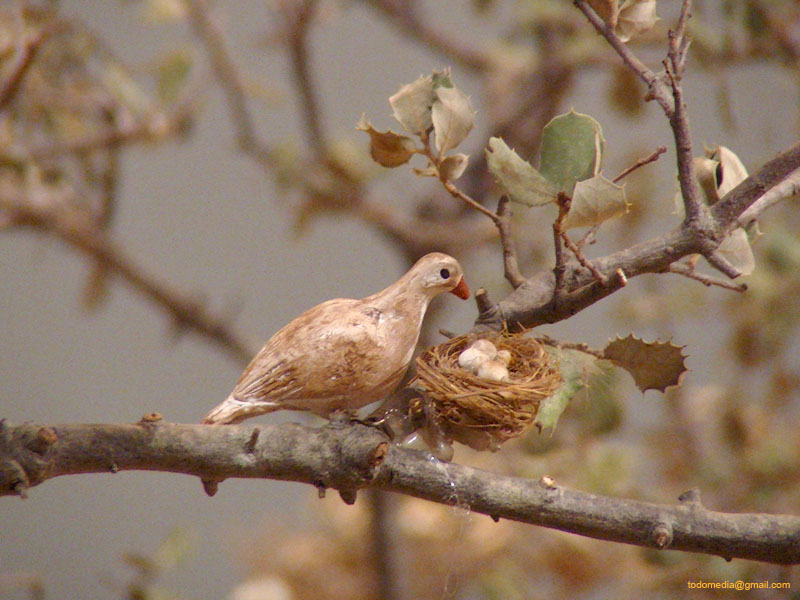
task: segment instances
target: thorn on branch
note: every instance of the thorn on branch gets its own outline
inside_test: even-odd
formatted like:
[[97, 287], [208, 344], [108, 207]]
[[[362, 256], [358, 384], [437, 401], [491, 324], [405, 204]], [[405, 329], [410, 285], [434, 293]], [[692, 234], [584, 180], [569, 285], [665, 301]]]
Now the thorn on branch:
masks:
[[338, 490], [339, 494], [341, 498], [347, 505], [354, 505], [357, 498], [357, 490], [342, 490]]
[[205, 492], [209, 497], [213, 497], [217, 492], [220, 481], [218, 480], [201, 479], [202, 484]]
[[259, 437], [261, 432], [261, 428], [257, 425], [252, 431], [250, 437], [245, 445], [245, 450], [247, 454], [253, 454]]

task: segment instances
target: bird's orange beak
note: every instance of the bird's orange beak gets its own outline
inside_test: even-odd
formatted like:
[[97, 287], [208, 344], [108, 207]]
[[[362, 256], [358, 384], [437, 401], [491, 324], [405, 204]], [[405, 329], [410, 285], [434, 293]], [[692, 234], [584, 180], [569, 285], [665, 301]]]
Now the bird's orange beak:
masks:
[[450, 291], [453, 294], [457, 296], [462, 299], [468, 299], [470, 295], [469, 289], [463, 276], [459, 281], [455, 288]]

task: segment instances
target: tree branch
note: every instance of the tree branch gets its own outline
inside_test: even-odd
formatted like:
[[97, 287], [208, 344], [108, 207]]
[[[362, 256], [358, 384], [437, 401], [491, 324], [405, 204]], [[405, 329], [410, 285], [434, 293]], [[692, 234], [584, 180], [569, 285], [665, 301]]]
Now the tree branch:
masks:
[[253, 349], [231, 330], [225, 321], [213, 315], [197, 301], [179, 292], [166, 282], [147, 272], [119, 247], [89, 214], [67, 204], [30, 202], [0, 194], [0, 210], [11, 225], [28, 227], [54, 235], [66, 243], [93, 258], [99, 266], [121, 277], [135, 289], [145, 295], [170, 314], [179, 330], [189, 328], [201, 333], [224, 348], [240, 362], [246, 362], [253, 355]]
[[[528, 328], [559, 321], [569, 317], [609, 295], [621, 287], [613, 275], [620, 269], [627, 279], [647, 273], [666, 272], [672, 263], [690, 254], [702, 254], [702, 243], [696, 231], [686, 226], [682, 226], [672, 231], [601, 258], [593, 259], [592, 264], [610, 284], [606, 286], [594, 284], [595, 275], [574, 261], [567, 263], [563, 279], [563, 294], [556, 298], [555, 289], [556, 279], [551, 271], [542, 271], [531, 277], [497, 304], [497, 310], [490, 317], [484, 316], [476, 319], [476, 325], [499, 330], [506, 324], [511, 328]], [[709, 212], [715, 230], [728, 232], [737, 225], [739, 216], [768, 191], [780, 183], [800, 167], [800, 142], [765, 164], [710, 208]]]
[[567, 489], [546, 476], [537, 481], [500, 475], [457, 464], [430, 461], [426, 453], [391, 446], [381, 432], [359, 424], [313, 428], [294, 424], [266, 425], [211, 426], [164, 423], [152, 415], [135, 424], [53, 425], [25, 424], [13, 427], [0, 420], [0, 495], [24, 495], [28, 489], [56, 476], [141, 470], [181, 473], [218, 481], [228, 478], [266, 478], [310, 483], [320, 489], [335, 488], [349, 498], [356, 489], [373, 487], [450, 505], [467, 505], [473, 512], [556, 529], [594, 538], [652, 548], [688, 551], [781, 564], [800, 564], [800, 518], [788, 515], [730, 514], [711, 511], [701, 505], [697, 491], [685, 494], [680, 505], [660, 504], [596, 495]]

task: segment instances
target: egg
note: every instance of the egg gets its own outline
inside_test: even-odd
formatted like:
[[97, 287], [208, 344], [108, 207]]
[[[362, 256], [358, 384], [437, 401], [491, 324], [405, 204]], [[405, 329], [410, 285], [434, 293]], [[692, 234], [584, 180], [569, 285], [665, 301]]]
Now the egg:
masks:
[[509, 372], [506, 366], [501, 361], [495, 360], [487, 360], [480, 365], [477, 370], [477, 376], [484, 379], [500, 382], [506, 382], [510, 380]]
[[478, 339], [469, 347], [478, 350], [484, 354], [490, 359], [494, 359], [497, 355], [497, 349], [495, 345], [490, 341], [486, 339]]
[[471, 347], [462, 352], [459, 356], [458, 361], [459, 366], [476, 374], [480, 366], [487, 361], [490, 360], [488, 356], [477, 348]]

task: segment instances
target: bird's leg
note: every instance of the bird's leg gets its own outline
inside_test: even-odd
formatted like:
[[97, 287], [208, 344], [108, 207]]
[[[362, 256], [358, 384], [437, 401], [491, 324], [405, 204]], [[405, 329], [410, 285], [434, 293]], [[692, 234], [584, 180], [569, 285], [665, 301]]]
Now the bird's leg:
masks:
[[341, 428], [345, 427], [354, 421], [358, 422], [357, 415], [357, 411], [349, 409], [337, 409], [328, 414], [329, 423], [332, 428]]

